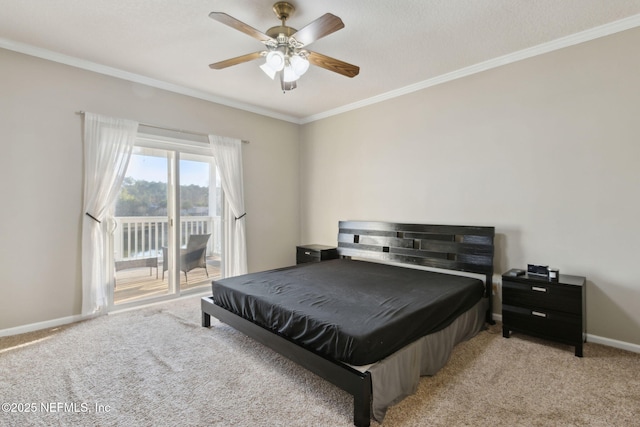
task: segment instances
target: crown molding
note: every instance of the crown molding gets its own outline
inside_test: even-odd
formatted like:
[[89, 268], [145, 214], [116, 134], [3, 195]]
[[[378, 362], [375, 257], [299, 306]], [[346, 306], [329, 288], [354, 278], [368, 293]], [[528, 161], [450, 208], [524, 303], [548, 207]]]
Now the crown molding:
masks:
[[540, 55], [617, 33], [640, 26], [640, 13], [630, 17], [587, 30], [568, 36], [489, 60], [426, 80], [347, 105], [321, 113], [305, 117], [300, 120], [301, 125], [368, 106], [434, 86], [478, 73]]
[[293, 123], [300, 124], [300, 118], [275, 112], [271, 110], [261, 108], [248, 104], [242, 103], [183, 86], [163, 81], [93, 62], [62, 54], [31, 45], [14, 41], [0, 37], [0, 48], [40, 58], [113, 77], [184, 95], [253, 113]]
[[30, 45], [0, 38], [0, 47], [9, 50], [94, 72], [200, 99], [249, 112], [297, 124], [305, 124], [368, 106], [464, 77], [540, 55], [610, 35], [640, 26], [640, 14], [632, 16], [529, 48], [489, 60], [391, 91], [353, 103], [320, 113], [301, 118], [283, 114], [248, 104], [238, 102], [201, 91], [174, 84], [66, 55]]

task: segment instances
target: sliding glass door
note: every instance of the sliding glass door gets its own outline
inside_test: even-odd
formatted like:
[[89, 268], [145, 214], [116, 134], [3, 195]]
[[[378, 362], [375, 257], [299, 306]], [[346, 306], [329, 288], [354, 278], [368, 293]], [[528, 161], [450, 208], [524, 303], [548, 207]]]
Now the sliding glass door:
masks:
[[169, 281], [163, 280], [166, 265], [163, 260], [169, 241], [169, 203], [169, 169], [171, 162], [170, 153], [165, 150], [147, 149], [136, 147], [132, 155], [119, 196], [116, 201], [111, 239], [113, 247], [114, 279], [113, 304], [124, 304], [143, 299], [169, 295]]
[[220, 188], [214, 164], [209, 157], [200, 156], [191, 154], [181, 154], [179, 165], [179, 176], [180, 188], [179, 192], [180, 224], [179, 234], [180, 246], [180, 290], [183, 291], [210, 284], [210, 277], [220, 277], [221, 259], [221, 229]]
[[165, 145], [172, 149], [144, 146], [144, 144], [135, 147], [118, 199], [114, 207], [113, 226], [108, 240], [113, 256], [108, 262], [113, 268], [111, 306], [116, 308], [148, 302], [154, 299], [172, 298], [185, 292], [198, 291], [209, 285], [212, 279], [221, 276], [221, 230], [222, 196], [214, 162], [211, 156], [193, 153], [193, 148], [156, 143], [147, 145]]

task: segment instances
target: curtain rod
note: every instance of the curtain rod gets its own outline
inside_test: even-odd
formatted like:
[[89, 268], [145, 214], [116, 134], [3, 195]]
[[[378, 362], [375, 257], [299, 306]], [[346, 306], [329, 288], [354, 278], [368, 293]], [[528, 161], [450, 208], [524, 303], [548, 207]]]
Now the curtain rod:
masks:
[[[208, 138], [209, 135], [204, 133], [172, 128], [165, 127], [151, 124], [138, 122], [138, 125], [141, 126], [163, 130], [174, 132], [194, 135], [199, 136], [203, 136]], [[79, 115], [84, 115], [86, 112], [81, 110], [75, 113]], [[247, 140], [242, 140], [241, 142], [247, 144], [251, 142]]]

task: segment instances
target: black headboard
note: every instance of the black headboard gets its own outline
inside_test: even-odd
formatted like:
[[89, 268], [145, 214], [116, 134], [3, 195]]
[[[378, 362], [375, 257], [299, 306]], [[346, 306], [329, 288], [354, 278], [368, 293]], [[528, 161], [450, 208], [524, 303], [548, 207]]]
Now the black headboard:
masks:
[[338, 252], [340, 256], [349, 256], [383, 260], [437, 268], [482, 274], [486, 276], [485, 285], [485, 296], [491, 296], [493, 268], [495, 227], [482, 226], [467, 226], [410, 224], [358, 221], [339, 221]]

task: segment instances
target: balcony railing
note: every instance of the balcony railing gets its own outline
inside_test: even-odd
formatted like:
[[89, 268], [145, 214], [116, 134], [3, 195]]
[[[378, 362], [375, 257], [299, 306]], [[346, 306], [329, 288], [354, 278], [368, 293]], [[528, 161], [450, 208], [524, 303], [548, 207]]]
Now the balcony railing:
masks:
[[[130, 260], [152, 257], [162, 258], [162, 247], [168, 246], [168, 222], [167, 217], [115, 217], [116, 225], [114, 233], [114, 257], [115, 261]], [[211, 234], [207, 248], [207, 256], [219, 256], [221, 252], [221, 218], [205, 216], [183, 216], [180, 220], [180, 230], [181, 246], [186, 245], [191, 234]]]

